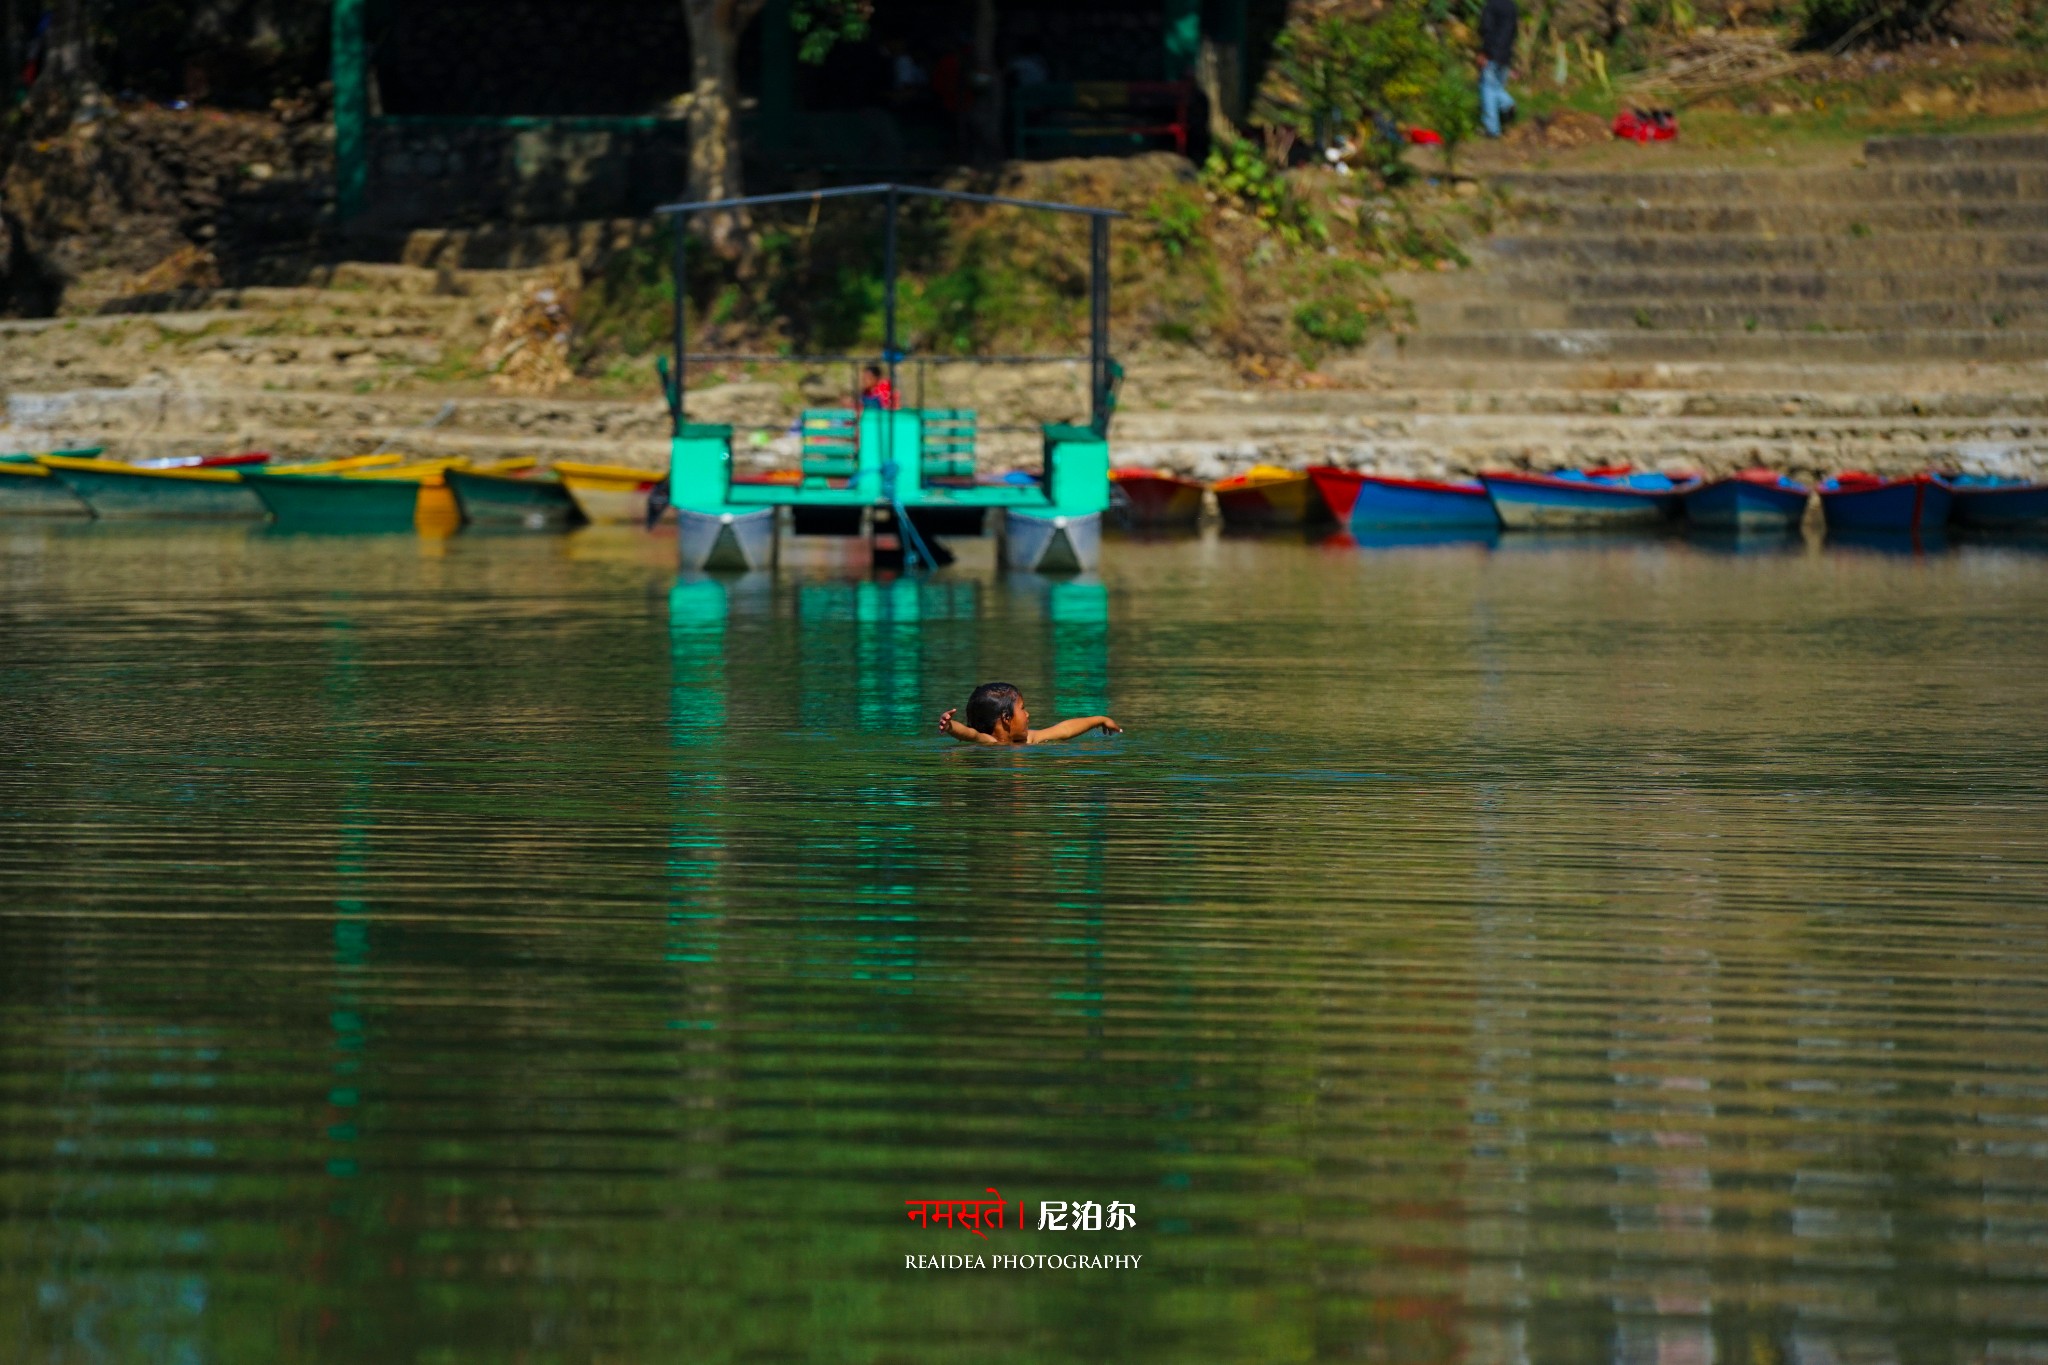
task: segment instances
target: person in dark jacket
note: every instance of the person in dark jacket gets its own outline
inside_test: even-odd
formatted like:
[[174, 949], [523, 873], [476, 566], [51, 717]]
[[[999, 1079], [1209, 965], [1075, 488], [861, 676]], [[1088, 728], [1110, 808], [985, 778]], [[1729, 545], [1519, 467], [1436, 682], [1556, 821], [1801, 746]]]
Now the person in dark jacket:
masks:
[[1513, 113], [1516, 103], [1505, 88], [1516, 46], [1519, 16], [1515, 0], [1486, 0], [1479, 22], [1482, 62], [1480, 76], [1481, 128], [1488, 137], [1500, 137], [1502, 117]]

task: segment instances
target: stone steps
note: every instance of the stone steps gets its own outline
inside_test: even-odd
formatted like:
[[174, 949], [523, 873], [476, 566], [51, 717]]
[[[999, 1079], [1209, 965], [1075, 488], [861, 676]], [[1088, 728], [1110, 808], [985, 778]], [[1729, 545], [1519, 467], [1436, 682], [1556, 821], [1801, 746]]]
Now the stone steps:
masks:
[[2048, 356], [2048, 330], [1999, 329], [1896, 330], [1865, 332], [1758, 330], [1662, 330], [1606, 328], [1424, 330], [1374, 341], [1368, 349], [1368, 357], [1456, 361], [1601, 361], [1646, 367], [1661, 363], [1698, 361], [1764, 363], [1775, 361], [1834, 364], [1889, 363], [1907, 360], [1934, 362], [2018, 362]]
[[1782, 205], [1837, 205], [1896, 200], [1969, 201], [1992, 203], [2048, 199], [2048, 161], [2011, 163], [1968, 162], [1930, 167], [1715, 171], [1506, 172], [1492, 177], [1494, 186], [1525, 207], [1590, 202], [1636, 205], [1723, 205], [1733, 202], [1764, 202]]
[[[1387, 434], [1435, 424], [1491, 433], [1523, 426], [1588, 435], [1645, 420], [1690, 433], [1848, 440], [2027, 438], [2048, 428], [2048, 385], [2032, 377], [2032, 387], [1970, 392], [1911, 387], [1903, 377], [1885, 389], [1838, 389], [1822, 374], [1818, 388], [1736, 387], [1726, 372], [1701, 376], [1707, 388], [1648, 387], [1669, 380], [1640, 379], [1628, 388], [1586, 386], [1598, 377], [1560, 372], [1512, 376], [1536, 387], [1430, 386], [1431, 372], [1378, 367], [1390, 387], [1296, 391], [1182, 390], [1170, 407], [1151, 409], [1128, 403], [1114, 426], [1118, 440], [1195, 437], [1224, 427], [1234, 432], [1368, 430]], [[165, 430], [206, 437], [268, 429], [383, 434], [431, 430], [453, 437], [509, 441], [662, 440], [668, 417], [659, 401], [429, 394], [340, 394], [315, 390], [207, 389], [147, 385], [10, 393], [4, 415], [12, 428], [129, 433]], [[699, 415], [714, 419], [750, 416], [771, 421], [784, 413], [784, 397], [771, 386], [727, 385], [700, 394]]]
[[1955, 135], [1912, 135], [1873, 138], [1866, 141], [1864, 153], [1866, 162], [1873, 165], [1933, 165], [1985, 161], [2048, 160], [2048, 133], [2035, 132], [2015, 134]]
[[1856, 200], [1834, 203], [1765, 201], [1688, 204], [1622, 202], [1524, 201], [1517, 229], [1531, 233], [1611, 235], [1620, 233], [1842, 235], [1858, 232], [1928, 235], [1964, 231], [2038, 232], [2048, 219], [2048, 199], [2007, 201]]
[[1959, 300], [2048, 300], [2048, 269], [1952, 269], [1944, 270], [1840, 269], [1738, 269], [1642, 268], [1616, 266], [1606, 269], [1508, 270], [1485, 273], [1484, 280], [1497, 292], [1533, 298], [1575, 301], [1705, 300], [1731, 304], [1801, 300], [1859, 303]]
[[494, 433], [455, 433], [433, 430], [380, 433], [326, 428], [294, 428], [265, 425], [225, 431], [172, 428], [124, 433], [115, 440], [120, 458], [144, 459], [212, 452], [228, 448], [265, 450], [279, 461], [326, 459], [375, 451], [394, 451], [418, 458], [463, 457], [484, 461], [513, 457], [532, 457], [549, 464], [559, 459], [665, 468], [670, 454], [666, 432], [657, 437], [550, 438]]
[[1962, 331], [1994, 331], [2006, 328], [2048, 332], [2048, 300], [2037, 299], [2008, 302], [1902, 300], [1888, 303], [1782, 302], [1660, 302], [1645, 294], [1641, 298], [1597, 303], [1546, 303], [1529, 301], [1424, 303], [1416, 306], [1416, 322], [1426, 329], [1459, 330], [1559, 329], [1704, 331], [1717, 329], [1768, 330], [1778, 332], [1874, 332], [1919, 329]]
[[[2048, 266], [2048, 226], [2023, 231], [1981, 231], [1857, 236], [1849, 233], [1782, 235], [1751, 232], [1710, 234], [1675, 232], [1582, 232], [1493, 238], [1484, 247], [1490, 263], [1502, 270], [1553, 271], [1562, 268], [1631, 268], [1702, 269], [1734, 267], [1929, 271]], [[2039, 224], [2048, 225], [2048, 204], [2042, 204]]]

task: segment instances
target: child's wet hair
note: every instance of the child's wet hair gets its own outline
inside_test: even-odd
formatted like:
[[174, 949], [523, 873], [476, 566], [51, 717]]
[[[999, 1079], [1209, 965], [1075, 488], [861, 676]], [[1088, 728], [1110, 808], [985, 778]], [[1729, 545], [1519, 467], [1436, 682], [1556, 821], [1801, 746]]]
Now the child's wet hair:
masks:
[[1016, 706], [1022, 700], [1021, 691], [1011, 684], [999, 682], [989, 682], [981, 685], [974, 690], [963, 709], [963, 722], [971, 728], [986, 734], [992, 733], [999, 722], [1012, 714]]

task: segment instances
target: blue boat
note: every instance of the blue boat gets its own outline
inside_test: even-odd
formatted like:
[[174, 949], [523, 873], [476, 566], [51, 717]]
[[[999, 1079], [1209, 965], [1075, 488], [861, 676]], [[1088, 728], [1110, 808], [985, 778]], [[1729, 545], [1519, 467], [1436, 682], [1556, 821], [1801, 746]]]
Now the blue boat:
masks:
[[2048, 484], [2002, 476], [1980, 475], [1961, 475], [1950, 480], [1952, 495], [1951, 518], [1957, 525], [1982, 528], [2014, 528], [2039, 524], [2048, 518]]
[[1937, 475], [1924, 473], [1898, 478], [1886, 478], [1852, 470], [1823, 481], [1818, 490], [1827, 524], [1831, 531], [1912, 533], [1940, 532], [1948, 520], [1952, 498], [1950, 485]]
[[1586, 471], [1561, 471], [1551, 474], [1508, 472], [1482, 474], [1480, 478], [1503, 524], [1510, 529], [1609, 529], [1655, 527], [1678, 517], [1684, 496], [1699, 484], [1697, 479], [1675, 481], [1662, 473], [1632, 472], [1624, 467], [1609, 467]]
[[1328, 466], [1311, 466], [1307, 472], [1337, 522], [1353, 531], [1408, 530], [1498, 529], [1500, 522], [1484, 486], [1475, 480], [1450, 481], [1403, 478], [1365, 473]]
[[1811, 489], [1769, 469], [1750, 469], [1706, 484], [1685, 495], [1683, 504], [1686, 517], [1695, 526], [1711, 529], [1745, 531], [1786, 530], [1797, 525], [1803, 517], [1811, 495]]

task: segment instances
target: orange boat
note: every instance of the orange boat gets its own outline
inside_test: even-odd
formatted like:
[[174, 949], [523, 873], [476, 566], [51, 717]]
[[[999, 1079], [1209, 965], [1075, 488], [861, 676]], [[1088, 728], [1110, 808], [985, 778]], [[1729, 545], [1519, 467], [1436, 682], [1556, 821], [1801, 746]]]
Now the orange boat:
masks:
[[1192, 526], [1200, 516], [1204, 486], [1198, 481], [1181, 477], [1163, 469], [1125, 467], [1110, 470], [1112, 499], [1122, 508], [1125, 524], [1138, 528], [1181, 527]]
[[1242, 474], [1219, 481], [1212, 486], [1225, 526], [1232, 529], [1269, 529], [1303, 527], [1326, 510], [1308, 474], [1271, 465], [1257, 465]]

